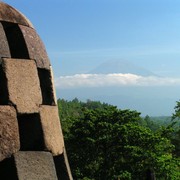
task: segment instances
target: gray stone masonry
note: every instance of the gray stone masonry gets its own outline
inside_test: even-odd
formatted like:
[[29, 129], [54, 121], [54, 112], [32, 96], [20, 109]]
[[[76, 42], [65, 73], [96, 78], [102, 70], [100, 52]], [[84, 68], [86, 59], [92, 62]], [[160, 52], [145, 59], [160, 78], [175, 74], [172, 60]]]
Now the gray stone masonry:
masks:
[[34, 59], [36, 61], [37, 65], [38, 68], [49, 69], [50, 69], [50, 64], [49, 59], [46, 52], [44, 45], [38, 35], [34, 29], [26, 27], [26, 26], [19, 25], [20, 28], [25, 40], [29, 54], [30, 59]]
[[17, 172], [18, 179], [21, 180], [57, 180], [57, 177], [55, 168], [52, 155], [48, 152], [33, 152], [29, 151], [25, 152], [22, 151], [17, 153], [14, 156]]
[[1, 1], [0, 2], [0, 21], [5, 21], [14, 23], [19, 24], [20, 24], [33, 28], [33, 26], [31, 22], [21, 13], [14, 8]]
[[16, 111], [13, 107], [9, 106], [0, 106], [0, 161], [1, 161], [6, 158], [12, 156], [10, 155], [18, 151], [19, 151], [20, 147], [19, 135], [18, 124], [16, 116]]
[[67, 156], [65, 149], [63, 136], [59, 116], [58, 108], [53, 79], [53, 74], [51, 65], [44, 45], [30, 21], [21, 13], [14, 8], [5, 3], [0, 0], [0, 180], [64, 180], [73, 180], [70, 169]]
[[16, 106], [18, 113], [22, 114], [23, 113], [34, 113], [39, 112], [39, 105], [42, 104], [42, 98], [39, 80], [36, 65], [34, 61], [33, 60], [11, 59], [3, 58], [2, 64], [5, 75], [7, 79], [7, 86], [9, 97], [9, 101]]
[[41, 106], [40, 111], [40, 117], [42, 128], [44, 139], [45, 147], [48, 151], [52, 152], [53, 155], [59, 155], [63, 153], [64, 146], [64, 142], [62, 132], [59, 118], [58, 114], [58, 110], [57, 106]]

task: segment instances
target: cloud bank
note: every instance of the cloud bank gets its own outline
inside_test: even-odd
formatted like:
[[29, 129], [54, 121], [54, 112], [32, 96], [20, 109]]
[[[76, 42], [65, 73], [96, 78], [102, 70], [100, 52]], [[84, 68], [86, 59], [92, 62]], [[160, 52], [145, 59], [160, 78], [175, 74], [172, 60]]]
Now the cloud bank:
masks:
[[133, 74], [123, 74], [120, 73], [116, 74], [77, 74], [70, 76], [61, 76], [57, 78], [55, 78], [55, 85], [57, 89], [69, 89], [73, 88], [92, 87], [107, 87], [132, 86], [176, 86], [180, 85], [180, 78], [173, 78], [163, 77], [151, 76], [145, 77]]

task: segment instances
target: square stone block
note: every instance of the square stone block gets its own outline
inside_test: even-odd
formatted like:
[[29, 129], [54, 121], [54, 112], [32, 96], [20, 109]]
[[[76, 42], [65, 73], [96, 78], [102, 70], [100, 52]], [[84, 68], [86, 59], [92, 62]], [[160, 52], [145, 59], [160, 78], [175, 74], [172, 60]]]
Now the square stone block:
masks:
[[50, 63], [45, 47], [40, 38], [34, 29], [24, 26], [20, 25], [19, 26], [23, 34], [25, 42], [26, 42], [27, 47], [29, 54], [30, 59], [34, 59], [36, 61], [38, 68], [49, 69], [50, 69]]
[[52, 154], [48, 152], [34, 152], [28, 151], [24, 152], [20, 151], [14, 155], [15, 163], [17, 171], [18, 179], [21, 180], [57, 180], [57, 177], [55, 167], [53, 160]]
[[16, 116], [16, 110], [13, 108], [15, 107], [7, 106], [0, 106], [0, 161], [10, 156], [14, 153], [18, 151], [20, 148], [19, 134], [18, 123]]
[[0, 63], [1, 61], [1, 57], [11, 57], [11, 56], [8, 43], [5, 32], [4, 33], [4, 29], [1, 23], [0, 24]]
[[7, 86], [10, 104], [11, 103], [15, 105], [19, 114], [26, 113], [34, 113], [39, 112], [39, 105], [42, 104], [42, 98], [39, 79], [35, 61], [31, 60], [13, 59], [11, 59], [3, 58], [2, 64], [3, 68], [7, 81]]
[[52, 152], [54, 156], [57, 155], [59, 155], [63, 153], [64, 145], [64, 143], [62, 131], [60, 123], [59, 115], [58, 114], [58, 110], [57, 106], [41, 106], [40, 111], [40, 120], [42, 125], [42, 129], [44, 138], [45, 147], [48, 151]]

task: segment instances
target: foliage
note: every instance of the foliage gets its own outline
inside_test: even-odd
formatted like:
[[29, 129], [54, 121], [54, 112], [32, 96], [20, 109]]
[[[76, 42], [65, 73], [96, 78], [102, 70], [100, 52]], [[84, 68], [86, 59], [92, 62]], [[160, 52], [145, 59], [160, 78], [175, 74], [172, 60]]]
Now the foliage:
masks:
[[173, 141], [171, 142], [175, 145], [175, 149], [174, 154], [178, 157], [180, 157], [180, 101], [175, 102], [177, 103], [175, 107], [175, 112], [172, 117], [172, 120], [175, 125], [176, 123], [176, 126], [174, 134], [171, 140]]
[[74, 179], [108, 180], [119, 179], [123, 180], [134, 179], [144, 179], [147, 169], [154, 169], [157, 179], [180, 179], [179, 167], [179, 159], [173, 156], [174, 145], [172, 145], [170, 137], [173, 132], [173, 128], [170, 126], [152, 130], [148, 126], [148, 121], [150, 121], [147, 116], [145, 121], [140, 116], [139, 112], [127, 110], [120, 110], [116, 107], [98, 102], [94, 102], [89, 100], [85, 103], [79, 102], [77, 99], [69, 102], [62, 100], [58, 101], [62, 123], [65, 136], [65, 141], [69, 159], [74, 178]]
[[71, 101], [69, 101], [62, 99], [58, 99], [59, 116], [60, 116], [61, 121], [63, 129], [64, 135], [68, 134], [69, 132], [69, 130], [73, 123], [78, 119], [83, 116], [83, 113], [85, 109], [102, 109], [108, 106], [108, 104], [99, 102], [100, 101], [95, 101], [87, 100], [87, 102], [81, 102], [76, 98]]

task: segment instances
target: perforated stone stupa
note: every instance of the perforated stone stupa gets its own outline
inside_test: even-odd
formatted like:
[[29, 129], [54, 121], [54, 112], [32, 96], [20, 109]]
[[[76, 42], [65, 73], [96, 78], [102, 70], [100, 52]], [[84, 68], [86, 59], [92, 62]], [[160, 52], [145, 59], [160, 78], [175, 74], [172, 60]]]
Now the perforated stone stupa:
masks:
[[58, 114], [58, 110], [53, 81], [52, 69], [44, 46], [30, 21], [18, 11], [12, 7], [0, 1], [0, 179], [11, 180], [54, 180], [58, 179], [65, 180], [73, 179], [72, 178], [64, 146], [64, 142], [59, 118]]

